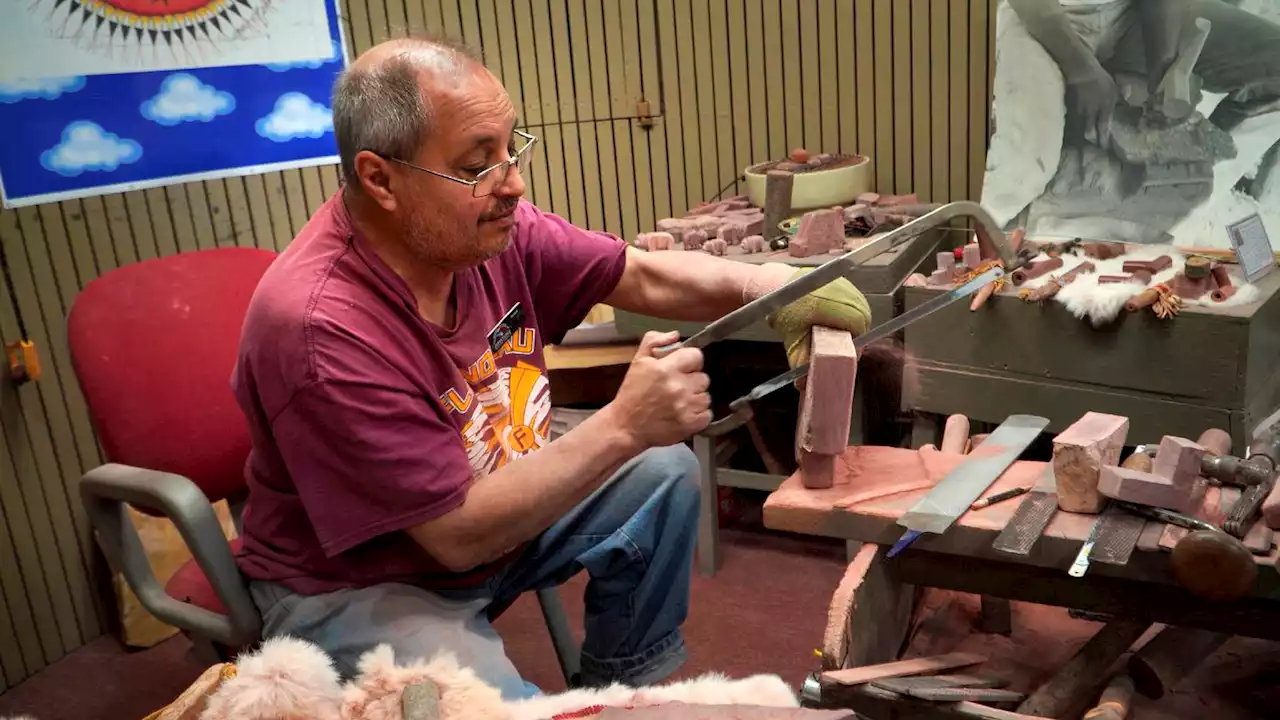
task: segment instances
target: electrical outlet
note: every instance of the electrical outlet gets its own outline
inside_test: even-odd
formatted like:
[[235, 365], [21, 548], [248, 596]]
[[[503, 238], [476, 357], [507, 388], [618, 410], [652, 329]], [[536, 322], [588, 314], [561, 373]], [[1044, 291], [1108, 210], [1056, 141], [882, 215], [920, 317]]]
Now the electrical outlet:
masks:
[[6, 343], [6, 353], [8, 361], [8, 372], [9, 378], [14, 384], [19, 385], [33, 381], [39, 381], [41, 374], [40, 361], [34, 343], [25, 340]]

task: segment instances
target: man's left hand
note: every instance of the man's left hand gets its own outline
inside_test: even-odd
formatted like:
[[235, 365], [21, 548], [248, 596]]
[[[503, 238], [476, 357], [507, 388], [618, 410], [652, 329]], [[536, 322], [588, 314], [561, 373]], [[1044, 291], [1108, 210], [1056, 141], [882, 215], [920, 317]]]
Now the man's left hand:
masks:
[[[789, 363], [794, 368], [809, 361], [811, 329], [815, 326], [823, 326], [846, 331], [857, 336], [867, 331], [871, 322], [871, 312], [865, 296], [847, 279], [840, 278], [816, 290], [770, 315], [768, 319], [770, 326], [779, 333], [785, 346]], [[811, 272], [812, 268], [791, 269], [787, 281]]]

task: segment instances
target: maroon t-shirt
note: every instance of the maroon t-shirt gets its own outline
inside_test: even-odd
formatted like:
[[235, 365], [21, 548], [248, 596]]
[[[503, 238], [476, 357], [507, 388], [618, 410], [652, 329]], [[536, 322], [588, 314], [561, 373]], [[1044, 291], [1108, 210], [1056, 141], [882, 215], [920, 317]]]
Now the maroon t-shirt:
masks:
[[[542, 348], [558, 342], [615, 288], [625, 266], [625, 244], [613, 235], [584, 231], [523, 201], [518, 207], [511, 245], [497, 257], [455, 275], [456, 323], [452, 330], [422, 320], [407, 284], [384, 264], [354, 230], [339, 194], [325, 203], [265, 274], [249, 306], [232, 386], [248, 421], [254, 447], [245, 468], [250, 494], [245, 509], [239, 567], [251, 579], [274, 580], [304, 595], [391, 581], [434, 587], [472, 584], [496, 569], [505, 559], [462, 576], [448, 572], [402, 531], [459, 507], [472, 481], [548, 443], [551, 403]], [[524, 323], [498, 352], [490, 351], [488, 334], [517, 302], [524, 309]]]

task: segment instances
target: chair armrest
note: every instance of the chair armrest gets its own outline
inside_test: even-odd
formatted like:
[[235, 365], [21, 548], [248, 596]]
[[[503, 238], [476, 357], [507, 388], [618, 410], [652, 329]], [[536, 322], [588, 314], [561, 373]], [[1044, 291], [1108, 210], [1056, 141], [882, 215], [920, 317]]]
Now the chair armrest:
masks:
[[[119, 464], [106, 464], [88, 471], [80, 481], [81, 497], [104, 552], [112, 566], [123, 574], [144, 608], [161, 621], [231, 647], [237, 647], [258, 641], [262, 621], [237, 567], [222, 528], [207, 497], [190, 479], [178, 475]], [[179, 600], [167, 594], [153, 573], [141, 540], [128, 514], [127, 504], [160, 513], [173, 522], [226, 609], [227, 615], [218, 614]]]

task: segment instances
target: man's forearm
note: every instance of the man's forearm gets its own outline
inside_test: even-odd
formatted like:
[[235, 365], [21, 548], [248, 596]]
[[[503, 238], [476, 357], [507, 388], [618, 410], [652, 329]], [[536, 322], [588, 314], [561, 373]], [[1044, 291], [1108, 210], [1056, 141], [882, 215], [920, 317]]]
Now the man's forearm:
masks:
[[1139, 0], [1138, 7], [1146, 58], [1149, 89], [1153, 93], [1162, 81], [1168, 69], [1176, 59], [1184, 21], [1189, 8], [1183, 0]]
[[1098, 65], [1097, 58], [1070, 25], [1070, 21], [1057, 0], [1009, 0], [1010, 5], [1026, 27], [1030, 35], [1042, 44], [1058, 65], [1068, 83], [1084, 77]]
[[773, 287], [780, 283], [779, 272], [789, 276], [794, 270], [776, 265], [769, 267], [730, 260], [700, 252], [646, 252], [629, 250], [628, 264], [639, 270], [628, 274], [606, 301], [610, 306], [644, 315], [678, 321], [711, 322], [744, 305], [744, 292], [754, 285]]
[[536, 537], [601, 485], [625, 462], [640, 452], [639, 443], [622, 429], [624, 425], [611, 415], [616, 411], [606, 406], [566, 434], [538, 451], [513, 461], [472, 485], [463, 504], [446, 515], [411, 529], [409, 533], [427, 552], [452, 570], [461, 572], [497, 559], [513, 548]]

